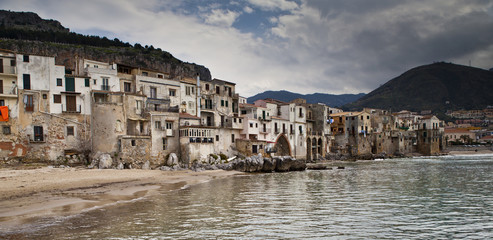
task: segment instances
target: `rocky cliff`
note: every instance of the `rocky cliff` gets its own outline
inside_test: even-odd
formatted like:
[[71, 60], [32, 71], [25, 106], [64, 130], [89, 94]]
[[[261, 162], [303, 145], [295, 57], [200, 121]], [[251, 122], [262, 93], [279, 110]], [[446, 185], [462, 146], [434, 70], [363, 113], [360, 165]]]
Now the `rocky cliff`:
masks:
[[83, 58], [105, 62], [114, 62], [135, 67], [145, 68], [169, 73], [173, 77], [195, 77], [198, 73], [202, 80], [211, 80], [210, 70], [203, 66], [192, 63], [184, 62], [176, 58], [171, 54], [158, 48], [154, 48], [152, 45], [144, 47], [137, 43], [133, 46], [128, 43], [124, 43], [117, 39], [110, 40], [105, 37], [91, 36], [87, 36], [71, 32], [65, 28], [56, 20], [47, 20], [41, 19], [36, 13], [13, 12], [0, 10], [0, 48], [14, 51], [18, 53], [49, 56], [54, 56], [56, 59], [56, 64], [65, 66], [69, 69], [74, 69], [75, 56]]

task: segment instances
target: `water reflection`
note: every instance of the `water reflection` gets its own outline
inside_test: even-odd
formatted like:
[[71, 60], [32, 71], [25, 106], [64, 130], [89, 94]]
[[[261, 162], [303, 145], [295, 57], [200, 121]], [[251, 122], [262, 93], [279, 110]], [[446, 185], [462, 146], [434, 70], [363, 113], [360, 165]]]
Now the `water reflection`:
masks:
[[248, 175], [219, 180], [176, 191], [168, 192], [138, 202], [117, 205], [103, 209], [96, 210], [68, 219], [62, 219], [48, 227], [40, 219], [36, 231], [23, 231], [15, 236], [30, 238], [57, 238], [80, 239], [94, 238], [139, 239], [157, 238], [162, 239], [282, 239], [353, 238], [372, 239], [401, 238], [410, 239], [461, 238], [481, 239], [493, 237], [493, 183], [493, 156], [466, 156], [438, 158], [403, 159], [374, 162], [350, 163], [342, 170], [314, 171]]

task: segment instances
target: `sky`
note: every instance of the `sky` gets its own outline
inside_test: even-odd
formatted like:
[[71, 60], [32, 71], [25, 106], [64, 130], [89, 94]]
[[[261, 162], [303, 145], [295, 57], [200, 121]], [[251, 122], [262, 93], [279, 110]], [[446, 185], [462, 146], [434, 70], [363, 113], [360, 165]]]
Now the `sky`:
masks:
[[303, 94], [316, 93], [344, 94], [367, 93], [412, 68], [441, 61], [488, 69], [493, 68], [493, 1], [489, 0], [242, 0], [147, 0], [143, 1], [125, 0], [0, 0], [1, 9], [36, 12], [44, 19], [56, 19], [73, 32], [117, 38], [132, 44], [151, 45], [169, 52], [182, 61], [198, 63], [210, 69], [212, 77], [236, 83], [236, 92], [243, 96], [248, 97], [267, 90], [285, 90]]

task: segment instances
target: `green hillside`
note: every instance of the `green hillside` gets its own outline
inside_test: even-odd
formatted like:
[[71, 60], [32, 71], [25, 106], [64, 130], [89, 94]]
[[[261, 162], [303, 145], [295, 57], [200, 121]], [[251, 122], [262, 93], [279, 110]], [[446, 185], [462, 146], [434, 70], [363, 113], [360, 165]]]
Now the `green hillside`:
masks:
[[385, 109], [389, 109], [393, 111], [406, 110], [416, 111], [427, 110], [431, 110], [437, 113], [442, 113], [447, 110], [470, 109], [481, 109], [493, 104], [493, 71], [471, 67], [441, 62], [414, 68], [391, 80], [353, 103], [347, 104], [342, 108], [349, 110], [357, 110], [365, 107]]

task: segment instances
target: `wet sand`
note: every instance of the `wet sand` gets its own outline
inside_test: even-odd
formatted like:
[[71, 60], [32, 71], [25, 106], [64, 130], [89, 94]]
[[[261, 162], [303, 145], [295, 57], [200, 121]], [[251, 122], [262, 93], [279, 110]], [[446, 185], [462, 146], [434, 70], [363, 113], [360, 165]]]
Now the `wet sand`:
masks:
[[240, 174], [242, 172], [217, 170], [212, 171], [194, 172], [189, 170], [175, 171], [145, 170], [115, 170], [111, 169], [97, 170], [92, 170], [81, 168], [44, 168], [24, 170], [0, 169], [0, 231], [31, 222], [37, 218], [44, 217], [68, 216], [99, 207], [117, 203], [135, 200], [153, 194], [182, 188], [187, 186]]

